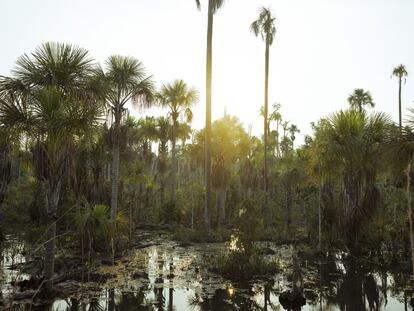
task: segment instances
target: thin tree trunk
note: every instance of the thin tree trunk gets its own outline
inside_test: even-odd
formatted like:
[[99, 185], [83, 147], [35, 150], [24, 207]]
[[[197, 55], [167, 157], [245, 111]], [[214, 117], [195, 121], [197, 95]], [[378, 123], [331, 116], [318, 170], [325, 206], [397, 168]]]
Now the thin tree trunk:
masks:
[[399, 129], [401, 133], [402, 127], [402, 113], [401, 109], [402, 111], [401, 102], [401, 88], [402, 80], [400, 76], [399, 81]]
[[54, 269], [55, 257], [56, 233], [57, 207], [59, 199], [60, 194], [61, 182], [57, 181], [56, 183], [52, 182], [49, 185], [48, 191], [46, 196], [47, 204], [47, 224], [48, 228], [47, 235], [47, 241], [45, 245], [45, 250], [44, 269], [43, 274], [45, 281], [45, 285], [48, 290], [50, 290], [53, 284]]
[[164, 204], [164, 178], [163, 174], [161, 174], [160, 187], [160, 207], [163, 208]]
[[171, 190], [171, 202], [175, 202], [176, 179], [177, 170], [176, 153], [176, 123], [177, 123], [174, 119], [173, 124], [174, 122], [172, 129], [172, 175], [171, 180], [172, 178], [171, 185], [172, 189]]
[[206, 116], [205, 139], [205, 179], [206, 193], [204, 215], [204, 219], [206, 224], [209, 229], [210, 227], [210, 221], [211, 199], [211, 116], [212, 94], [212, 49], [213, 27], [213, 20], [214, 12], [213, 10], [214, 0], [209, 0], [208, 11], [207, 45], [206, 68]]
[[112, 152], [112, 175], [111, 196], [111, 221], [114, 222], [117, 214], [118, 204], [119, 178], [119, 146], [114, 145]]
[[321, 230], [322, 224], [321, 208], [322, 192], [321, 177], [320, 166], [319, 169], [319, 186], [318, 205], [318, 251], [321, 251], [321, 242], [322, 228]]
[[11, 176], [11, 163], [9, 153], [9, 149], [7, 144], [2, 144], [0, 151], [0, 240], [2, 240], [4, 236], [3, 227], [4, 229], [4, 208], [3, 203]]
[[116, 218], [118, 206], [118, 202], [119, 180], [119, 136], [120, 120], [120, 116], [115, 118], [113, 137], [112, 161], [112, 165], [111, 196], [111, 222], [114, 222]]
[[226, 190], [224, 189], [217, 189], [216, 192], [216, 199], [218, 218], [218, 226], [220, 229], [223, 224], [225, 219], [225, 206], [226, 194]]
[[265, 63], [265, 88], [264, 93], [265, 91], [264, 100], [264, 177], [264, 181], [263, 185], [265, 202], [264, 203], [264, 209], [265, 222], [268, 227], [269, 222], [270, 216], [269, 218], [268, 203], [268, 196], [267, 192], [268, 188], [268, 159], [267, 161], [268, 153], [268, 121], [267, 123], [268, 115], [268, 91], [269, 69], [269, 43], [267, 38], [266, 40]]
[[411, 253], [412, 271], [414, 277], [414, 244], [413, 223], [412, 218], [411, 193], [410, 189], [411, 185], [411, 175], [410, 177], [411, 169], [411, 159], [405, 171], [406, 175], [407, 182], [406, 189], [407, 203], [408, 215], [410, 231], [410, 247]]

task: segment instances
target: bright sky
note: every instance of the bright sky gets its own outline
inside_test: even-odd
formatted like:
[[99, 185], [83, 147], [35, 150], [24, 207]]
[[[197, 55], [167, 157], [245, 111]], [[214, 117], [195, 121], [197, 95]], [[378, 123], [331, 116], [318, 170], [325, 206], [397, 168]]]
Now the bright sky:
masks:
[[[213, 57], [213, 119], [221, 117], [226, 105], [228, 113], [237, 115], [247, 128], [250, 123], [253, 127], [253, 134], [262, 133], [262, 121], [258, 112], [264, 97], [264, 43], [250, 32], [249, 27], [261, 6], [270, 6], [276, 18], [277, 33], [270, 55], [270, 69], [269, 104], [280, 101], [284, 119], [298, 125], [303, 135], [310, 133], [310, 123], [336, 110], [347, 107], [347, 96], [356, 88], [364, 88], [372, 93], [377, 109], [389, 113], [394, 120], [398, 121], [397, 80], [391, 78], [392, 67], [401, 63], [405, 64], [409, 74], [406, 84], [403, 89], [403, 109], [413, 106], [414, 94], [414, 0], [227, 0], [221, 10], [215, 15]], [[0, 0], [0, 36], [3, 43], [0, 49], [0, 75], [8, 75], [16, 60], [21, 54], [31, 52], [40, 44], [47, 41], [70, 42], [85, 48], [101, 63], [111, 54], [130, 55], [140, 59], [159, 85], [180, 78], [200, 91], [200, 102], [194, 110], [195, 117], [193, 125], [198, 128], [203, 127], [205, 115], [205, 61], [207, 0], [202, 0], [202, 11], [197, 11], [194, 0]]]

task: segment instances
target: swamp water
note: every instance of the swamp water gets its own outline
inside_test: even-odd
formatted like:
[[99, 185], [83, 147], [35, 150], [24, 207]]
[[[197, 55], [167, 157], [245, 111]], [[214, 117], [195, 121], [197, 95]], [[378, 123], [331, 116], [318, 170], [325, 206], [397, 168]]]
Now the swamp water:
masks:
[[[87, 282], [88, 275], [84, 275], [84, 283], [75, 283], [77, 290], [68, 296], [50, 301], [15, 300], [12, 310], [39, 310], [74, 311], [157, 310], [286, 310], [279, 301], [279, 294], [291, 288], [290, 276], [292, 272], [292, 248], [288, 246], [279, 246], [266, 242], [267, 255], [268, 259], [277, 261], [281, 269], [280, 273], [245, 284], [241, 284], [229, 281], [207, 270], [206, 264], [223, 251], [226, 245], [222, 244], [198, 244], [183, 246], [168, 240], [164, 234], [158, 234], [141, 232], [139, 238], [144, 242], [140, 248], [131, 250], [130, 254], [113, 266], [101, 266], [96, 274], [104, 276], [101, 280], [94, 278], [94, 282]], [[411, 298], [404, 289], [409, 277], [399, 272], [386, 272], [356, 264], [351, 265], [343, 262], [338, 258], [322, 260], [299, 257], [304, 281], [306, 305], [297, 310], [412, 310]], [[28, 279], [30, 275], [19, 272], [18, 267], [25, 262], [25, 242], [17, 236], [8, 236], [1, 250], [0, 283], [2, 304], [0, 309], [5, 309], [6, 304], [15, 293], [11, 281]]]

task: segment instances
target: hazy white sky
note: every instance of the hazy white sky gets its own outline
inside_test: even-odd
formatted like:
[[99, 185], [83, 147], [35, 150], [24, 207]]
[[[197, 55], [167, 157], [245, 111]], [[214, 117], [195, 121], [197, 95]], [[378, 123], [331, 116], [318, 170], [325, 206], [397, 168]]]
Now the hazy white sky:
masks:
[[[237, 115], [245, 125], [252, 124], [254, 134], [262, 133], [262, 123], [258, 111], [263, 102], [264, 60], [264, 43], [250, 33], [249, 26], [256, 17], [260, 6], [270, 6], [276, 18], [277, 33], [270, 55], [270, 70], [269, 103], [281, 102], [283, 118], [297, 124], [303, 133], [310, 134], [310, 123], [336, 110], [347, 107], [347, 96], [356, 88], [363, 88], [371, 92], [379, 110], [389, 113], [394, 120], [398, 120], [397, 89], [397, 80], [390, 77], [393, 66], [402, 63], [406, 65], [409, 75], [403, 90], [403, 108], [412, 107], [414, 98], [414, 0], [227, 0], [223, 8], [215, 15], [214, 34], [213, 83], [213, 118], [222, 117], [225, 105], [228, 113]], [[131, 55], [141, 60], [158, 85], [180, 78], [200, 90], [200, 102], [195, 109], [194, 126], [200, 128], [204, 125], [205, 85], [206, 8], [207, 0], [202, 0], [202, 11], [197, 11], [193, 0], [0, 0], [0, 75], [8, 75], [16, 60], [21, 54], [30, 52], [43, 42], [54, 41], [74, 43], [87, 49], [101, 64], [111, 54]]]

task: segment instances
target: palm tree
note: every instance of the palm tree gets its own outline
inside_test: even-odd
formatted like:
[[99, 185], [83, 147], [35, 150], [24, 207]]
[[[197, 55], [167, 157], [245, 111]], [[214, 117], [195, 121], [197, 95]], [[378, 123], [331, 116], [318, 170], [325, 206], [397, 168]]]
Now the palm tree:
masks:
[[362, 112], [364, 106], [369, 106], [374, 108], [375, 104], [369, 91], [365, 91], [364, 89], [355, 89], [352, 94], [349, 95], [348, 100], [350, 107], [355, 110], [359, 112]]
[[106, 94], [106, 101], [111, 111], [113, 117], [112, 157], [111, 186], [111, 220], [114, 221], [116, 217], [118, 205], [119, 168], [120, 130], [122, 119], [126, 111], [126, 105], [131, 102], [134, 104], [144, 106], [150, 106], [152, 102], [153, 90], [154, 88], [152, 78], [146, 75], [143, 65], [140, 61], [132, 57], [114, 55], [107, 58], [105, 72], [101, 69], [96, 70], [96, 76], [105, 82]]
[[101, 113], [102, 101], [99, 84], [95, 79], [91, 79], [92, 61], [86, 50], [70, 45], [55, 43], [46, 43], [38, 47], [29, 57], [26, 53], [18, 59], [13, 78], [1, 78], [0, 125], [6, 129], [23, 133], [34, 139], [47, 157], [45, 161], [45, 172], [42, 176], [46, 189], [47, 222], [48, 226], [44, 265], [44, 277], [46, 281], [46, 286], [50, 289], [53, 282], [57, 211], [62, 183], [67, 170], [67, 161], [70, 155], [70, 149], [88, 133], [94, 128]]
[[402, 107], [401, 102], [401, 88], [403, 78], [405, 83], [408, 73], [404, 65], [402, 64], [400, 64], [400, 65], [394, 68], [392, 74], [392, 75], [397, 77], [399, 82], [399, 89], [398, 93], [399, 105], [399, 126], [400, 132], [402, 129], [402, 110], [401, 112]]
[[282, 117], [279, 111], [281, 107], [281, 104], [276, 103], [274, 104], [273, 105], [273, 112], [270, 113], [268, 119], [269, 117], [269, 124], [271, 120], [276, 122], [276, 129], [275, 133], [276, 137], [276, 156], [279, 157], [280, 157], [280, 144], [279, 139], [280, 135], [279, 131], [279, 127], [282, 121]]
[[291, 147], [293, 151], [294, 148], [294, 142], [296, 138], [295, 134], [298, 133], [300, 133], [300, 131], [296, 125], [294, 124], [292, 124], [289, 128], [289, 132], [291, 136], [290, 135], [291, 143]]
[[[268, 142], [268, 131], [267, 127], [268, 109], [268, 92], [269, 70], [269, 49], [273, 42], [276, 32], [276, 28], [274, 24], [275, 19], [269, 9], [263, 7], [260, 10], [258, 19], [253, 22], [250, 27], [251, 31], [257, 36], [260, 34], [262, 38], [265, 42], [265, 83], [264, 106], [264, 180], [263, 187], [265, 195], [265, 203], [264, 210], [266, 215], [268, 213], [267, 200], [267, 194], [268, 182], [267, 178], [268, 172], [267, 156]], [[270, 219], [267, 216], [266, 219]]]
[[192, 113], [191, 108], [198, 100], [198, 92], [193, 88], [189, 88], [185, 82], [181, 80], [177, 80], [169, 84], [163, 85], [160, 91], [157, 95], [160, 105], [169, 109], [169, 117], [172, 123], [171, 131], [172, 153], [172, 182], [171, 201], [174, 202], [175, 198], [177, 165], [176, 160], [176, 142], [180, 116], [184, 116], [187, 122], [192, 122]]
[[168, 119], [164, 117], [159, 117], [157, 120], [157, 138], [159, 143], [158, 146], [158, 171], [160, 175], [160, 205], [162, 209], [164, 202], [164, 177], [166, 169], [166, 158], [168, 150], [168, 142], [170, 139], [170, 124]]
[[353, 252], [357, 249], [359, 232], [363, 222], [371, 218], [379, 202], [379, 190], [377, 184], [378, 175], [384, 162], [385, 152], [384, 143], [389, 133], [390, 123], [390, 118], [382, 113], [375, 113], [369, 116], [364, 111], [360, 112], [350, 109], [345, 111], [341, 111], [324, 120], [317, 129], [313, 146], [316, 159], [315, 163], [320, 163], [320, 169], [325, 175], [340, 176], [340, 180], [343, 186], [343, 216], [341, 220], [344, 230], [346, 246]]
[[412, 206], [411, 183], [412, 169], [414, 157], [414, 109], [409, 109], [411, 115], [406, 126], [402, 128], [398, 135], [390, 135], [389, 142], [389, 148], [391, 161], [390, 162], [397, 166], [398, 171], [400, 172], [404, 171], [406, 178], [406, 191], [407, 209], [410, 233], [410, 243], [412, 267], [412, 272], [414, 276], [414, 240], [413, 225]]
[[[206, 196], [204, 214], [205, 221], [208, 228], [210, 224], [209, 215], [211, 208], [211, 116], [212, 94], [212, 59], [213, 45], [212, 47], [213, 39], [213, 20], [215, 12], [221, 8], [225, 1], [226, 0], [209, 0], [208, 5], [207, 39], [206, 64], [206, 115], [205, 138], [205, 176]], [[195, 0], [198, 8], [200, 8], [200, 0]]]

